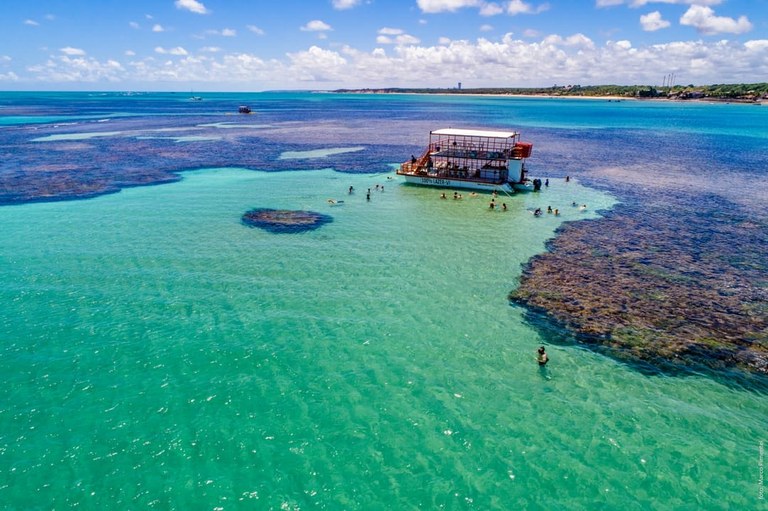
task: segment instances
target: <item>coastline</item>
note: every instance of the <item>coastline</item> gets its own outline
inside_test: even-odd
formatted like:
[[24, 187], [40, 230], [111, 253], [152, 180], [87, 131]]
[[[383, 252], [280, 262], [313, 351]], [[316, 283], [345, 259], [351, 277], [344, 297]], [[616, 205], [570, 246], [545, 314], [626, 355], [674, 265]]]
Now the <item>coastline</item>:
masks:
[[492, 92], [480, 89], [342, 89], [323, 92], [328, 93], [361, 94], [427, 95], [448, 96], [487, 97], [562, 99], [622, 101], [640, 100], [647, 101], [690, 102], [715, 103], [727, 103], [761, 105], [768, 102], [768, 93], [755, 97], [717, 97], [694, 93], [684, 93], [663, 95], [659, 93], [613, 94], [582, 94], [539, 92], [510, 92], [502, 91]]

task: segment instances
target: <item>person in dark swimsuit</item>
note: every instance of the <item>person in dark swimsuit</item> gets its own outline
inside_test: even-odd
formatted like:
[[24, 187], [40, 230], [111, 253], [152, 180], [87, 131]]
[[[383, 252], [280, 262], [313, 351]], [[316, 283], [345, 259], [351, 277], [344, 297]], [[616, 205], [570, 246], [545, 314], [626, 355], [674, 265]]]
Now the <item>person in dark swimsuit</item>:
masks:
[[538, 349], [537, 359], [539, 366], [545, 366], [548, 362], [548, 356], [546, 352], [545, 353], [545, 348], [546, 347], [542, 346]]

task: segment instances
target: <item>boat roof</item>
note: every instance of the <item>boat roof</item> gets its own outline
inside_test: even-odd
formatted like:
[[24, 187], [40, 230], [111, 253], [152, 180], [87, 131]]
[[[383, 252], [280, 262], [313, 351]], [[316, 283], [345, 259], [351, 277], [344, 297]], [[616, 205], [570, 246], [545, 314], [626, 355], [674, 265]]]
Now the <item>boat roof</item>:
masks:
[[512, 131], [507, 132], [503, 131], [477, 130], [469, 129], [445, 128], [431, 131], [431, 134], [437, 135], [458, 136], [486, 137], [491, 138], [512, 138], [520, 134], [519, 133]]

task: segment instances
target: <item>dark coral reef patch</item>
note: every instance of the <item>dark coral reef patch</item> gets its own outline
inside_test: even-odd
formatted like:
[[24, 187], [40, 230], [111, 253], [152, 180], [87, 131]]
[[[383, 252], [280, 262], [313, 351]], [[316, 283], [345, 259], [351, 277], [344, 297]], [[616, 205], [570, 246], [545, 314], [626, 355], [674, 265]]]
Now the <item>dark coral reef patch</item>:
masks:
[[260, 228], [272, 233], [297, 233], [309, 231], [317, 229], [324, 225], [333, 221], [331, 216], [315, 212], [296, 210], [283, 210], [264, 208], [258, 208], [247, 211], [242, 217], [242, 223], [248, 226]]
[[766, 224], [743, 216], [719, 199], [698, 198], [697, 206], [683, 207], [674, 215], [666, 208], [627, 203], [598, 220], [567, 224], [550, 244], [548, 252], [532, 259], [525, 268], [520, 287], [509, 294], [510, 300], [543, 314], [576, 334], [580, 341], [605, 348], [622, 359], [648, 362], [658, 367], [706, 368], [720, 372], [735, 368], [757, 375], [768, 375], [768, 270]]

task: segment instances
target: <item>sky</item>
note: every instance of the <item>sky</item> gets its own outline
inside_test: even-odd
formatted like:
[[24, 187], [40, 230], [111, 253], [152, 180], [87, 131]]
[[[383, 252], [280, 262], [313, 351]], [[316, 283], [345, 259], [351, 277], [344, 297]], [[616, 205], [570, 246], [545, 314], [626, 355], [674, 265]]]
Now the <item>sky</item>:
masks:
[[320, 0], [2, 0], [0, 11], [0, 90], [207, 91], [325, 90], [344, 88], [428, 87], [526, 87], [617, 84], [636, 85], [743, 83], [768, 82], [768, 0]]

